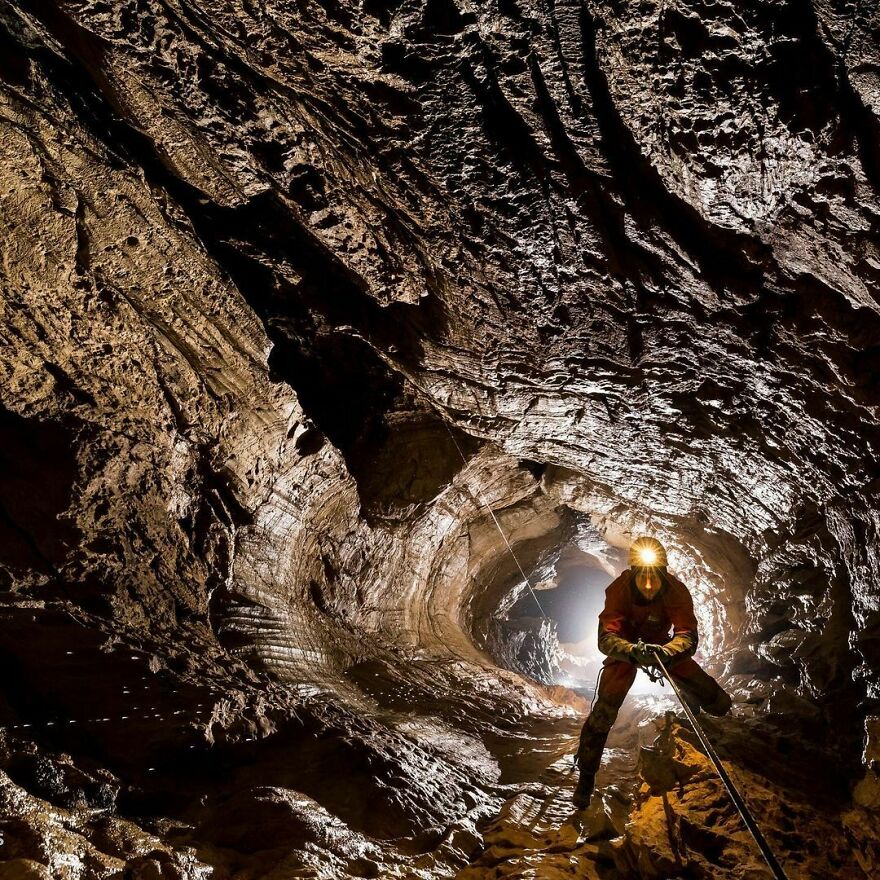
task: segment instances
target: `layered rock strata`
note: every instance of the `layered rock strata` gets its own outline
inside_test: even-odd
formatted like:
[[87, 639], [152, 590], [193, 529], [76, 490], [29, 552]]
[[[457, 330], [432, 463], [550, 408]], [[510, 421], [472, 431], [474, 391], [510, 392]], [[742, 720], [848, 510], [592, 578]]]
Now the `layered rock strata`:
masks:
[[[552, 622], [510, 623], [525, 586], [506, 541], [533, 580], [554, 577], [565, 547], [624, 546], [634, 532], [655, 532], [699, 600], [705, 661], [736, 695], [739, 722], [716, 733], [752, 776], [772, 828], [784, 792], [806, 828], [850, 835], [839, 864], [871, 876], [877, 852], [870, 827], [876, 759], [864, 744], [880, 699], [877, 425], [880, 54], [871, 4], [817, 3], [383, 2], [335, 3], [26, 0], [0, 3], [2, 298], [0, 486], [2, 877], [135, 877], [445, 876], [485, 858], [487, 824], [522, 785], [540, 786], [544, 761], [576, 727], [585, 702], [552, 682], [559, 648]], [[660, 861], [610, 862], [606, 870], [672, 873], [652, 836], [660, 817], [634, 799], [630, 841]], [[714, 794], [707, 779], [686, 805], [702, 872], [717, 844], [707, 834]], [[775, 841], [807, 877], [834, 867], [782, 832]], [[758, 765], [746, 746], [756, 736], [777, 745], [783, 758]]]

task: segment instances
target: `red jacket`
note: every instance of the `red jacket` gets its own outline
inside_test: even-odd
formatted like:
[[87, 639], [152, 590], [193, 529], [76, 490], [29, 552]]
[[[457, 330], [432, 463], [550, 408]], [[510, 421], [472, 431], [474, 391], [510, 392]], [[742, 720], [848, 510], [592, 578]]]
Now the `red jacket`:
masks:
[[664, 583], [653, 600], [647, 600], [636, 588], [632, 571], [626, 570], [610, 584], [606, 591], [605, 608], [599, 616], [599, 647], [602, 652], [616, 659], [623, 659], [628, 648], [626, 644], [642, 640], [647, 643], [666, 645], [672, 657], [690, 656], [697, 649], [698, 629], [691, 596], [686, 586], [672, 575], [664, 574]]

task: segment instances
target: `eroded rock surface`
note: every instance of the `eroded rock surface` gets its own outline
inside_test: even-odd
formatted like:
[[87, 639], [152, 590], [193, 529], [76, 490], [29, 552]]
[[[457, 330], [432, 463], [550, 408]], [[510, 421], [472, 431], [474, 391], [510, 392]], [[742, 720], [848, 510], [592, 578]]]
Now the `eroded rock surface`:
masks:
[[[729, 876], [748, 849], [687, 734], [675, 734], [696, 774], [658, 810], [659, 796], [635, 792], [635, 766], [610, 760], [623, 793], [584, 851], [555, 805], [543, 854], [524, 837], [492, 844], [544, 802], [587, 703], [554, 681], [561, 661], [553, 623], [508, 613], [526, 596], [520, 565], [536, 581], [555, 578], [573, 546], [612, 569], [598, 544], [621, 548], [635, 532], [655, 532], [699, 600], [705, 661], [735, 694], [737, 718], [712, 730], [732, 765], [749, 783], [787, 863], [804, 878], [877, 872], [875, 723], [880, 697], [880, 610], [877, 491], [880, 238], [880, 56], [873, 4], [799, 0], [759, 3], [409, 0], [386, 2], [0, 0], [0, 198], [2, 306], [0, 368], [1, 877], [170, 878], [549, 876], [550, 866], [608, 877]], [[808, 839], [846, 839], [815, 853]]]

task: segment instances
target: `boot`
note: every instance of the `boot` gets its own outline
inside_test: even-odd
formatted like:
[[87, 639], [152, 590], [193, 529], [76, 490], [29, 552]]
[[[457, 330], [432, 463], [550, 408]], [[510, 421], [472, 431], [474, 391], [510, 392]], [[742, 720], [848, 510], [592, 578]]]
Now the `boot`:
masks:
[[573, 803], [578, 810], [586, 809], [589, 805], [594, 790], [595, 778], [593, 775], [581, 774], [576, 788], [573, 795]]
[[729, 695], [719, 687], [718, 692], [714, 700], [709, 704], [704, 706], [704, 711], [709, 714], [718, 717], [726, 715], [730, 710], [732, 706], [732, 701]]

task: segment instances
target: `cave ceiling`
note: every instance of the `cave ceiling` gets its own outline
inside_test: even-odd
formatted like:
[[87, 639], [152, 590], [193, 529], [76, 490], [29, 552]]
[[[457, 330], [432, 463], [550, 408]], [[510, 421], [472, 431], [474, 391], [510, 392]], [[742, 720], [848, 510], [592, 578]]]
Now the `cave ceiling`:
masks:
[[[771, 826], [780, 785], [797, 801], [793, 815], [818, 838], [842, 839], [824, 855], [784, 842], [805, 876], [870, 877], [880, 859], [870, 817], [880, 804], [876, 751], [880, 740], [880, 469], [880, 19], [871, 3], [524, 0], [378, 0], [295, 3], [278, 0], [0, 0], [0, 378], [0, 769], [0, 872], [4, 878], [213, 878], [566, 876], [555, 863], [531, 875], [508, 853], [508, 874], [476, 857], [528, 846], [510, 784], [551, 785], [520, 757], [556, 728], [570, 738], [587, 703], [553, 679], [559, 648], [554, 627], [527, 609], [526, 579], [551, 582], [574, 557], [598, 578], [617, 573], [634, 534], [657, 533], [697, 597], [707, 663], [738, 694], [744, 716], [720, 736], [735, 751]], [[566, 849], [610, 878], [671, 876], [647, 800], [623, 839], [613, 809], [595, 836], [626, 840], [611, 855]], [[702, 876], [739, 877], [723, 860], [699, 837]], [[800, 769], [810, 767], [836, 807], [817, 815]], [[766, 766], [754, 737], [801, 756]], [[680, 730], [688, 772], [704, 778], [704, 758]], [[648, 710], [635, 708], [618, 748], [631, 749]], [[696, 786], [689, 808], [711, 810], [713, 794]]]

